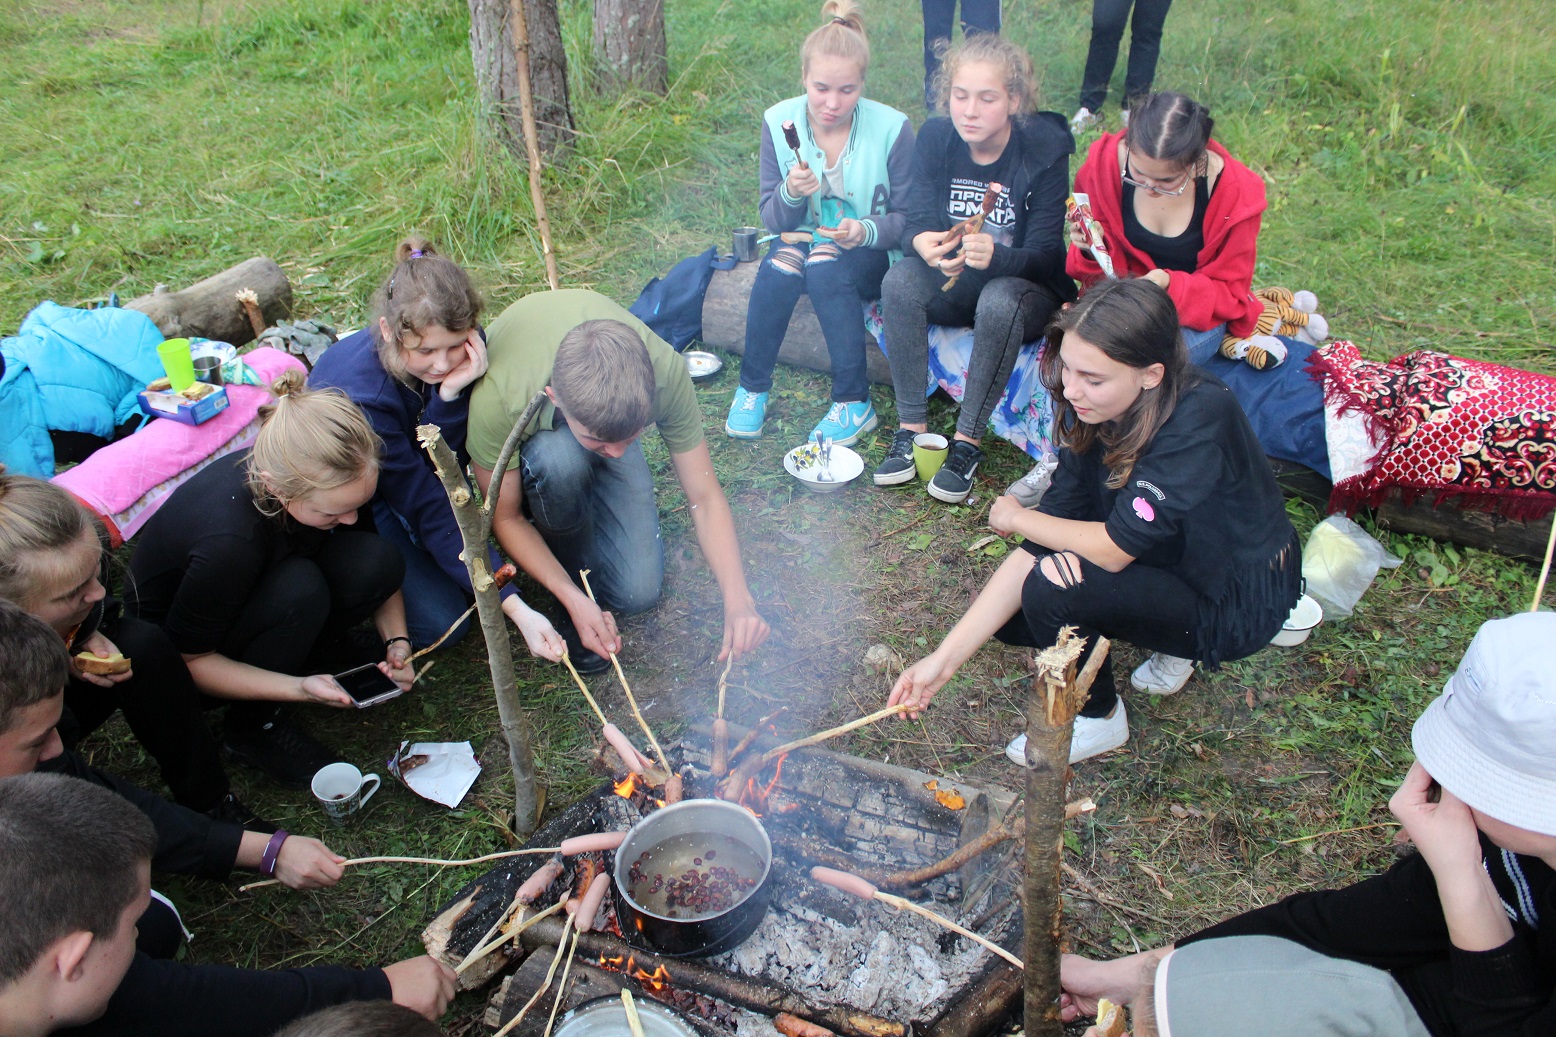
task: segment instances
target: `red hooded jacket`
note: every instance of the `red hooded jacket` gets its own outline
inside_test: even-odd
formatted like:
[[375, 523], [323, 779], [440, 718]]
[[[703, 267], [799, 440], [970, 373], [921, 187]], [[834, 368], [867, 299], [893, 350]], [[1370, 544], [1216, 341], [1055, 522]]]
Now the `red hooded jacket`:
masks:
[[[1195, 273], [1172, 271], [1168, 293], [1176, 305], [1182, 325], [1203, 331], [1225, 321], [1231, 334], [1241, 337], [1251, 334], [1262, 311], [1262, 302], [1251, 294], [1261, 216], [1266, 207], [1265, 187], [1261, 178], [1231, 156], [1213, 139], [1207, 149], [1221, 157], [1224, 167], [1209, 198], [1203, 229], [1205, 243]], [[1124, 132], [1106, 134], [1094, 141], [1075, 179], [1075, 192], [1088, 194], [1093, 215], [1102, 226], [1105, 243], [1119, 277], [1140, 276], [1156, 266], [1147, 254], [1133, 247], [1124, 236], [1121, 172], [1117, 151]], [[1098, 263], [1071, 244], [1065, 270], [1086, 288], [1104, 276]]]

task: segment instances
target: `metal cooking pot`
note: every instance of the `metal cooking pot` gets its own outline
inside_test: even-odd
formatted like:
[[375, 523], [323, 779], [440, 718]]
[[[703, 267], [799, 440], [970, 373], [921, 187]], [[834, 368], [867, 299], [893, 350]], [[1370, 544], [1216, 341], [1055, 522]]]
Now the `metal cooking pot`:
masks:
[[[669, 957], [697, 957], [721, 953], [739, 945], [754, 931], [766, 913], [772, 857], [771, 842], [760, 821], [745, 808], [721, 800], [695, 799], [665, 807], [636, 824], [616, 852], [613, 874], [620, 926], [626, 939], [637, 946]], [[703, 900], [702, 894], [711, 887], [714, 895]]]
[[[593, 1000], [567, 1013], [559, 1022], [554, 1032], [556, 1037], [621, 1037], [630, 1031], [624, 1006], [618, 997], [606, 997]], [[638, 998], [635, 1002], [645, 1037], [698, 1037], [698, 1032], [675, 1011], [656, 1001], [646, 998]]]

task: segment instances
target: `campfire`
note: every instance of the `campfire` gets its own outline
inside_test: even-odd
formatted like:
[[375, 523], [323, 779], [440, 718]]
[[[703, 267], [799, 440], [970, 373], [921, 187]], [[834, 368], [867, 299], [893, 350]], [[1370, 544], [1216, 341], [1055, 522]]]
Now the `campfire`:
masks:
[[[617, 774], [535, 834], [535, 846], [608, 846], [547, 862], [544, 857], [513, 858], [463, 890], [423, 934], [430, 952], [455, 965], [483, 947], [512, 911], [528, 878], [547, 885], [529, 896], [540, 908], [571, 900], [571, 912], [527, 921], [517, 936], [464, 967], [462, 986], [477, 987], [521, 959], [490, 1000], [486, 1021], [496, 1030], [532, 1037], [547, 1034], [559, 998], [562, 1012], [625, 988], [675, 1009], [706, 1037], [732, 1033], [772, 1033], [773, 1017], [783, 1015], [782, 1032], [817, 1037], [817, 1028], [854, 1037], [904, 1037], [913, 1028], [941, 1037], [976, 1035], [1009, 1010], [1021, 988], [1020, 971], [975, 941], [985, 939], [1006, 954], [1020, 947], [1021, 916], [1007, 861], [1019, 854], [1018, 830], [1003, 827], [1015, 796], [813, 747], [822, 740], [897, 712], [885, 710], [824, 734], [776, 746], [770, 721], [757, 726], [731, 751], [717, 754], [713, 731], [692, 733], [662, 757], [684, 784], [686, 801], [666, 808], [665, 773], [644, 774], [656, 762], [611, 738], [601, 758]], [[610, 833], [636, 832], [706, 804], [753, 818], [771, 857], [761, 882], [722, 862], [735, 854], [703, 843], [668, 876], [646, 852]], [[751, 897], [749, 935], [720, 933], [725, 898]], [[845, 869], [871, 893], [846, 892], [810, 876], [816, 865]], [[685, 921], [670, 943], [651, 943], [652, 926]], [[960, 926], [970, 939], [917, 912], [920, 905]], [[730, 770], [720, 780], [712, 765], [723, 754]], [[592, 902], [587, 893], [611, 885], [616, 892]], [[555, 964], [571, 952], [561, 984]], [[874, 887], [907, 893], [912, 905]], [[706, 941], [683, 952], [678, 940]]]

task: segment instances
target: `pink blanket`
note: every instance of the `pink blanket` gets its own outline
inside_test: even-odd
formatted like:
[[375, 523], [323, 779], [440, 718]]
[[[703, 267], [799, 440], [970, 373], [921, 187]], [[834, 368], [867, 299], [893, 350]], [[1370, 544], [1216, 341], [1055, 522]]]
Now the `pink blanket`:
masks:
[[[107, 522], [116, 540], [132, 537], [180, 484], [217, 458], [250, 446], [258, 429], [257, 409], [271, 398], [264, 386], [228, 385], [229, 405], [224, 411], [201, 425], [191, 426], [164, 419], [153, 419], [133, 434], [97, 451], [79, 465], [56, 476], [53, 481], [75, 495]], [[304, 370], [300, 361], [286, 353], [266, 346], [244, 354], [242, 358], [267, 384], [289, 369]]]

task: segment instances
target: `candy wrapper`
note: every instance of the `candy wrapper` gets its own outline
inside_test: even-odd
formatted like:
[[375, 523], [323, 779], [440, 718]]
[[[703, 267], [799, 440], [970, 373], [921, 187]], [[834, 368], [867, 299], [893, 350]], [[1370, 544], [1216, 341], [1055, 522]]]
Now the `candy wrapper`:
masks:
[[1108, 253], [1103, 235], [1102, 227], [1093, 216], [1087, 195], [1077, 192], [1066, 202], [1067, 218], [1070, 223], [1079, 230], [1086, 243], [1085, 247], [1089, 250], [1106, 277], [1113, 279], [1117, 277], [1111, 257]]
[[457, 807], [480, 774], [481, 766], [475, 757], [470, 742], [456, 743], [416, 743], [402, 742], [395, 756], [386, 763], [391, 773], [419, 796], [450, 808]]

